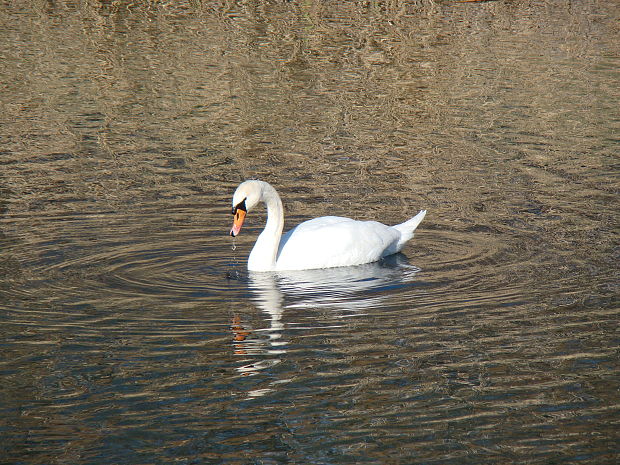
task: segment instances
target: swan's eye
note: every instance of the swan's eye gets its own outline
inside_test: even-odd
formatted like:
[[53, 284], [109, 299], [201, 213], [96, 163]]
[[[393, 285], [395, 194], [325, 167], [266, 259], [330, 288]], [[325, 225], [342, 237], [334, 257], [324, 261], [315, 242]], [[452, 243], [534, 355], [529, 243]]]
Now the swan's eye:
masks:
[[238, 206], [233, 207], [232, 212], [232, 213], [237, 219], [239, 216], [238, 210], [243, 210], [241, 211], [247, 212], [247, 210], [245, 202], [246, 199], [244, 199], [244, 200], [237, 205]]

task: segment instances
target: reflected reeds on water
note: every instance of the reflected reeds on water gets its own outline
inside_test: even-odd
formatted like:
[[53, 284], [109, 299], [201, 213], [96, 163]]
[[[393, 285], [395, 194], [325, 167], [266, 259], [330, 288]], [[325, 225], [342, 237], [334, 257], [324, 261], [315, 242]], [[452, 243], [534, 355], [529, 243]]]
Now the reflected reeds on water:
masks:
[[[77, 2], [8, 2], [0, 10], [1, 103], [0, 132], [0, 407], [3, 414], [0, 462], [15, 464], [270, 463], [591, 464], [618, 463], [618, 195], [619, 7], [616, 1], [372, 2], [273, 1]], [[397, 224], [425, 208], [429, 213], [401, 255], [363, 266], [287, 273], [247, 273], [246, 258], [265, 221], [264, 213], [252, 214], [239, 238], [230, 239], [230, 198], [239, 182], [253, 178], [269, 180], [283, 197], [287, 229], [309, 218], [332, 215]]]

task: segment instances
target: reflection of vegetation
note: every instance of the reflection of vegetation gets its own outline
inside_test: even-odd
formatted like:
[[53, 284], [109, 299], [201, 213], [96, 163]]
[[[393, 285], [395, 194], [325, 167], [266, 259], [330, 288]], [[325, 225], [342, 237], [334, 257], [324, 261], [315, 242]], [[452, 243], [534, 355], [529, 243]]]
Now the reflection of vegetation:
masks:
[[[454, 427], [462, 420], [463, 453], [490, 449], [486, 432], [509, 413], [500, 437], [511, 439], [536, 411], [551, 441], [569, 454], [594, 457], [588, 422], [597, 423], [597, 444], [610, 444], [610, 411], [599, 399], [608, 399], [617, 276], [617, 136], [613, 122], [618, 121], [617, 50], [617, 2], [512, 1], [471, 3], [448, 0], [326, 2], [321, 0], [55, 1], [5, 2], [0, 10], [2, 105], [0, 118], [0, 295], [6, 296], [3, 342], [10, 354], [4, 391], [15, 397], [9, 444], [33, 454], [47, 463], [55, 447], [65, 463], [100, 455], [101, 435], [118, 426], [144, 425], [143, 398], [181, 396], [187, 409], [214, 411], [216, 439], [226, 437], [230, 424], [220, 421], [232, 384], [213, 382], [231, 365], [220, 347], [234, 347], [239, 374], [271, 368], [246, 354], [271, 353], [261, 361], [278, 362], [286, 339], [289, 362], [273, 379], [317, 372], [318, 363], [294, 364], [295, 358], [319, 355], [330, 373], [340, 372], [346, 391], [359, 379], [364, 398], [353, 410], [363, 417], [389, 421], [366, 431], [394, 434], [372, 457], [379, 461], [400, 447], [402, 411], [421, 402], [428, 429], [445, 423], [445, 435], [429, 439], [455, 452]], [[424, 207], [430, 211], [411, 257], [421, 268], [419, 293], [394, 285], [405, 273], [398, 267], [385, 286], [341, 301], [353, 313], [369, 313], [342, 330], [329, 327], [335, 278], [327, 280], [326, 291], [305, 300], [293, 279], [270, 285], [225, 287], [224, 269], [229, 263], [230, 196], [241, 178], [265, 177], [283, 188], [291, 222], [327, 214], [398, 221]], [[195, 452], [210, 440], [201, 417], [195, 434], [182, 426], [182, 411], [165, 411], [159, 419], [178, 427], [179, 442]], [[149, 382], [144, 374], [164, 360], [175, 366], [184, 347], [195, 347], [195, 357]], [[297, 418], [296, 399], [281, 396], [269, 404], [282, 426], [282, 407]], [[522, 433], [538, 458], [559, 452]], [[247, 234], [232, 261], [239, 270], [255, 235]], [[592, 400], [592, 411], [570, 404], [583, 390]], [[237, 445], [251, 444], [249, 436], [229, 448], [231, 460], [239, 460]], [[436, 408], [459, 416], [451, 423], [432, 413]], [[269, 318], [248, 304], [248, 288]], [[347, 411], [333, 403], [337, 429]], [[157, 458], [168, 436], [155, 434]], [[393, 416], [382, 417], [383, 399], [393, 407]], [[279, 289], [284, 291], [288, 314], [282, 317]], [[357, 279], [347, 290], [379, 280]], [[231, 306], [240, 318], [222, 319]], [[360, 451], [368, 452], [366, 437], [360, 434]], [[250, 396], [265, 393], [257, 383]], [[572, 447], [573, 438], [589, 446]], [[429, 454], [436, 452], [414, 439]]]
[[[137, 197], [160, 198], [165, 184], [170, 198], [189, 196], [209, 190], [227, 192], [239, 179], [254, 176], [290, 176], [298, 190], [311, 191], [319, 184], [325, 200], [342, 189], [381, 199], [387, 190], [408, 205], [419, 204], [417, 184], [432, 181], [432, 172], [457, 173], [473, 163], [503, 171], [501, 155], [518, 149], [533, 162], [545, 167], [550, 160], [536, 148], [554, 138], [554, 152], [571, 153], [588, 151], [588, 142], [580, 136], [606, 137], [612, 98], [596, 97], [607, 85], [585, 74], [602, 48], [614, 49], [611, 22], [582, 20], [589, 17], [605, 18], [604, 4], [582, 4], [566, 10], [560, 1], [543, 7], [526, 2], [490, 2], [473, 5], [431, 1], [409, 2], [242, 2], [91, 1], [76, 5], [70, 2], [32, 3], [33, 8], [13, 6], [0, 13], [6, 43], [13, 45], [5, 60], [10, 104], [5, 115], [7, 147], [16, 156], [70, 154], [30, 168], [28, 184], [44, 176], [46, 186], [55, 185], [68, 196], [126, 202]], [[478, 197], [478, 185], [499, 182], [494, 176], [477, 181], [471, 172], [452, 179], [459, 196]], [[39, 190], [16, 182], [19, 195]], [[170, 176], [185, 177], [185, 182], [170, 184]], [[12, 17], [19, 14], [32, 20], [15, 22]]]

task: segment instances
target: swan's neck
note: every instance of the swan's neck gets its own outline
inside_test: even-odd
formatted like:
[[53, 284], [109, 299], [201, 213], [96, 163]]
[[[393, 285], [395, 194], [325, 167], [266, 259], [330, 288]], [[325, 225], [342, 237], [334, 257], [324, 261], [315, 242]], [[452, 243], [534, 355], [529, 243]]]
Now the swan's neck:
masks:
[[273, 187], [266, 183], [262, 183], [261, 199], [267, 206], [267, 221], [264, 229], [257, 239], [248, 259], [248, 269], [251, 271], [271, 271], [275, 269], [278, 251], [284, 224], [284, 218], [282, 202], [279, 196]]

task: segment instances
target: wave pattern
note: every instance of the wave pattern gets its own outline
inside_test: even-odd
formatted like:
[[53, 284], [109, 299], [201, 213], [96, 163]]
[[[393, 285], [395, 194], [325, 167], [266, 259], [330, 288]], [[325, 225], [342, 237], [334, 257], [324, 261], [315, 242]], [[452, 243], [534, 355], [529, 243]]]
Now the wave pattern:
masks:
[[[482, 464], [619, 464], [618, 428], [619, 400], [617, 162], [618, 68], [617, 2], [484, 2], [187, 2], [61, 2], [4, 2], [0, 12], [2, 103], [0, 124], [0, 463], [35, 465], [181, 463], [272, 464]], [[360, 267], [292, 273], [253, 274], [246, 271], [246, 256], [264, 221], [264, 212], [252, 211], [240, 237], [230, 239], [230, 196], [241, 179], [268, 179], [283, 194], [288, 224], [326, 214], [399, 223], [424, 207], [429, 213], [402, 255]]]
[[[223, 229], [196, 228], [191, 209], [176, 214], [174, 228], [154, 228], [155, 216], [142, 213], [129, 218], [112, 213], [87, 217], [40, 219], [48, 235], [29, 235], [26, 248], [18, 232], [28, 220], [16, 218], [6, 225], [16, 239], [7, 248], [18, 266], [3, 293], [8, 300], [3, 336], [8, 357], [2, 365], [5, 395], [14, 395], [25, 381], [42, 401], [24, 401], [29, 419], [11, 420], [17, 431], [30, 430], [26, 456], [42, 457], [59, 451], [43, 445], [60, 422], [67, 431], [81, 431], [82, 446], [59, 434], [82, 454], [105, 454], [118, 461], [127, 454], [100, 442], [103, 436], [123, 445], [133, 433], [148, 441], [148, 435], [165, 433], [171, 441], [186, 441], [186, 446], [166, 446], [167, 453], [180, 454], [187, 446], [225, 458], [239, 452], [237, 442], [251, 443], [254, 451], [273, 449], [280, 460], [293, 449], [299, 461], [321, 463], [329, 455], [353, 457], [359, 462], [384, 462], [392, 449], [405, 447], [410, 455], [432, 463], [435, 458], [458, 464], [474, 449], [492, 461], [510, 454], [541, 463], [559, 456], [557, 444], [575, 453], [603, 454], [619, 404], [608, 398], [616, 367], [617, 347], [607, 341], [605, 329], [616, 325], [617, 311], [604, 303], [610, 296], [600, 295], [596, 301], [572, 294], [576, 279], [562, 270], [548, 270], [540, 247], [518, 244], [531, 238], [506, 230], [501, 233], [478, 227], [451, 228], [435, 221], [422, 228], [405, 252], [378, 263], [343, 269], [253, 275], [244, 268], [254, 229], [234, 247]], [[601, 440], [565, 431], [585, 427], [597, 432]], [[14, 433], [8, 440], [12, 450], [25, 438]], [[210, 433], [200, 439], [186, 439], [205, 429]], [[578, 262], [564, 262], [566, 268], [579, 268]], [[179, 432], [169, 433], [170, 425], [178, 424]], [[114, 423], [114, 431], [100, 427]], [[538, 281], [544, 272], [549, 281]]]

